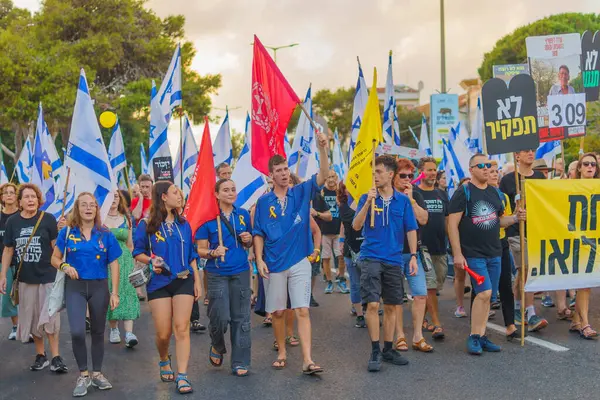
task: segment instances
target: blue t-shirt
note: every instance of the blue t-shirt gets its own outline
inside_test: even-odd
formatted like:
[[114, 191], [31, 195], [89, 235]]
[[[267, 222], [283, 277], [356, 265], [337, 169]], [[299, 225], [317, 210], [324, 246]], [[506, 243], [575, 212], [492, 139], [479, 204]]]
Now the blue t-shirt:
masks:
[[81, 235], [81, 230], [77, 227], [71, 228], [67, 238], [67, 226], [60, 231], [56, 240], [56, 246], [64, 253], [66, 248], [66, 262], [77, 270], [80, 280], [108, 279], [108, 268], [109, 264], [116, 260], [123, 254], [116, 238], [111, 231], [105, 228], [93, 228], [91, 238], [87, 239]]
[[264, 237], [264, 260], [271, 273], [284, 272], [308, 256], [313, 252], [313, 244], [310, 226], [310, 203], [315, 193], [319, 188], [316, 182], [316, 174], [308, 180], [289, 189], [286, 196], [286, 207], [283, 211], [274, 192], [267, 193], [258, 200], [255, 213], [253, 234]]
[[[229, 230], [223, 221], [221, 221], [221, 228], [223, 243], [224, 247], [228, 248], [224, 257], [224, 262], [222, 262], [220, 257], [216, 259], [208, 259], [205, 266], [207, 271], [221, 275], [234, 275], [249, 270], [248, 256], [246, 250], [239, 242], [236, 237], [232, 236]], [[252, 233], [249, 213], [244, 209], [234, 207], [229, 219], [229, 221], [237, 236], [244, 232]], [[195, 240], [208, 240], [209, 244], [209, 249], [216, 249], [219, 245], [217, 224], [217, 220], [215, 219], [205, 223], [196, 231]]]
[[[375, 203], [375, 220], [374, 228], [370, 227], [371, 215], [371, 206], [367, 205], [368, 209], [367, 216], [362, 230], [364, 239], [360, 251], [360, 259], [371, 259], [394, 265], [403, 266], [403, 260], [402, 256], [405, 234], [418, 229], [416, 218], [409, 198], [404, 194], [394, 190], [393, 195], [389, 201], [385, 202], [381, 196], [377, 196]], [[357, 208], [357, 215], [367, 200], [366, 194], [360, 198]]]
[[155, 255], [163, 258], [165, 262], [170, 268], [172, 274], [168, 276], [160, 274], [152, 274], [151, 278], [147, 285], [147, 292], [150, 293], [167, 285], [177, 278], [177, 274], [185, 270], [189, 271], [191, 276], [187, 279], [193, 279], [193, 269], [190, 263], [197, 258], [197, 254], [194, 243], [191, 228], [187, 220], [182, 223], [174, 222], [170, 230], [167, 224], [163, 222], [160, 226], [158, 231], [152, 235], [146, 234], [147, 222], [145, 219], [140, 221], [136, 230], [134, 241], [133, 257], [143, 253], [151, 257], [151, 252]]

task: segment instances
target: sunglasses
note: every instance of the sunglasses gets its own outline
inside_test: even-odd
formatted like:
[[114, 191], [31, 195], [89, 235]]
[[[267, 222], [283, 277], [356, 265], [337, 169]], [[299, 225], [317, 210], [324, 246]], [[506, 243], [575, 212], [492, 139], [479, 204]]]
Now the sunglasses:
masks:
[[584, 167], [590, 167], [588, 166], [596, 167], [597, 165], [597, 163], [595, 162], [591, 162], [586, 161], [582, 162], [582, 164]]
[[479, 169], [483, 169], [485, 168], [490, 169], [492, 167], [492, 163], [479, 163], [471, 166], [471, 168], [476, 167]]
[[412, 173], [408, 174], [400, 173], [398, 174], [399, 178], [404, 179], [412, 179], [414, 178], [414, 174]]

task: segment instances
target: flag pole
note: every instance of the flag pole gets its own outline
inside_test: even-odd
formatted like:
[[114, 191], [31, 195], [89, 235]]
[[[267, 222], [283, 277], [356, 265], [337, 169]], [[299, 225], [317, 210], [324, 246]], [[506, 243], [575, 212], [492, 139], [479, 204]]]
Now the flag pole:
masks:
[[[222, 230], [221, 225], [221, 218], [219, 214], [217, 217], [218, 239], [219, 241], [219, 246], [223, 246]], [[221, 256], [221, 262], [224, 262], [224, 256]]]
[[67, 193], [70, 176], [71, 171], [70, 167], [67, 167], [67, 173], [65, 185], [63, 192], [63, 200], [61, 214], [61, 218], [63, 218], [65, 213], [65, 209]]
[[[525, 291], [524, 289], [526, 276], [525, 271], [525, 230], [524, 221], [519, 221], [519, 229], [521, 252], [521, 284], [519, 289], [521, 294], [521, 340], [521, 346], [524, 346], [525, 336]], [[521, 183], [519, 177], [517, 156], [515, 152], [514, 158], [515, 160], [515, 168], [516, 198], [516, 213], [522, 207], [521, 189]]]
[[[371, 210], [370, 227], [374, 229], [375, 221], [375, 199], [373, 199], [371, 205]], [[375, 168], [375, 151], [377, 142], [373, 139], [372, 161], [372, 171], [374, 172]], [[376, 185], [375, 184], [374, 173], [372, 175], [372, 186]]]
[[180, 172], [180, 187], [183, 191], [183, 100], [182, 98], [180, 109], [180, 143], [179, 147], [180, 153], [179, 168]]
[[124, 172], [126, 184], [130, 197], [130, 198], [132, 197], [132, 193], [130, 184], [127, 170], [128, 168], [127, 163], [124, 169]]
[[9, 182], [9, 183], [13, 183], [12, 182], [14, 178], [17, 167], [16, 163], [15, 163]]

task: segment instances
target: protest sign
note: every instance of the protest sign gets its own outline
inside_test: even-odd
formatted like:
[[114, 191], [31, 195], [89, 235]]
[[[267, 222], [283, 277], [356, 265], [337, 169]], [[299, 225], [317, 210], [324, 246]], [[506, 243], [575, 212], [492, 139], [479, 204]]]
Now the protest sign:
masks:
[[456, 126], [459, 121], [459, 116], [458, 95], [454, 94], [435, 94], [431, 95], [430, 106], [430, 115], [432, 138], [432, 153], [435, 158], [442, 158], [443, 154], [442, 139], [449, 140], [449, 134], [452, 128]]
[[529, 64], [508, 64], [506, 65], [493, 65], [493, 77], [498, 78], [504, 80], [508, 84], [511, 79], [515, 76], [521, 74], [529, 74]]
[[153, 163], [152, 167], [153, 167], [154, 178], [156, 182], [161, 181], [167, 181], [174, 182], [173, 170], [171, 157], [167, 156], [168, 157], [157, 157], [153, 159]]
[[582, 78], [587, 102], [597, 101], [599, 99], [600, 85], [600, 63], [598, 59], [600, 52], [600, 31], [593, 33], [590, 31], [586, 31], [582, 34], [581, 41], [581, 52], [582, 50], [581, 62]]

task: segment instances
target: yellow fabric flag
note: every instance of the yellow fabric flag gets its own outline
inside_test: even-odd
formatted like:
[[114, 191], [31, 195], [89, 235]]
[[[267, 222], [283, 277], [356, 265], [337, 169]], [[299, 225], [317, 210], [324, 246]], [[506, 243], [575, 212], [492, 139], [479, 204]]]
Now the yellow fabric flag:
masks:
[[373, 185], [373, 178], [372, 161], [374, 156], [374, 152], [379, 143], [383, 142], [382, 129], [382, 124], [377, 93], [377, 72], [375, 67], [372, 86], [369, 95], [356, 143], [352, 156], [349, 169], [345, 183], [349, 192], [353, 199], [357, 202], [361, 195], [366, 194]]

